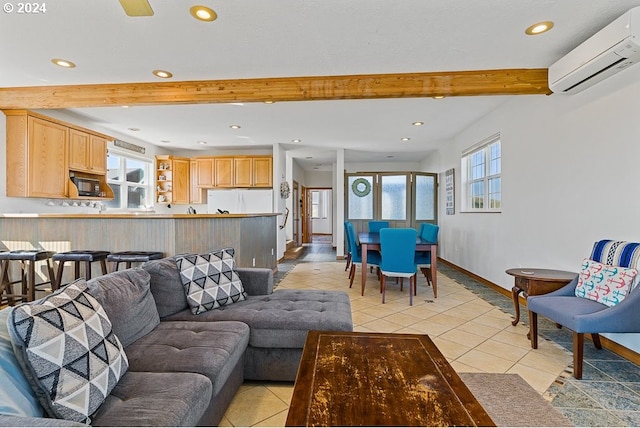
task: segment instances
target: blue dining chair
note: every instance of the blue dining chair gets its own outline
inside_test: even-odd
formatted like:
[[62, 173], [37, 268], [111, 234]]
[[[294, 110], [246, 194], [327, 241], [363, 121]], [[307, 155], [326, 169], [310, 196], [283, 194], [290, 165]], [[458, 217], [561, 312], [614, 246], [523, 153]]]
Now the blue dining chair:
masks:
[[385, 228], [389, 228], [389, 222], [387, 221], [369, 221], [368, 224], [368, 228], [369, 232], [378, 233], [379, 233], [380, 229]]
[[382, 302], [385, 303], [386, 281], [386, 277], [409, 278], [409, 285], [410, 305], [412, 305], [416, 286], [416, 275], [417, 269], [415, 261], [415, 252], [417, 232], [414, 228], [382, 228], [380, 232], [381, 259], [380, 263]]
[[[602, 349], [599, 333], [640, 333], [640, 290], [632, 287], [637, 284], [637, 279], [632, 283], [631, 289], [623, 299], [612, 306], [593, 300], [594, 296], [582, 297], [581, 289], [576, 292], [580, 276], [576, 276], [574, 280], [559, 290], [547, 294], [527, 296], [527, 305], [529, 312], [531, 348], [538, 349], [538, 336], [537, 319], [539, 315], [567, 328], [573, 332], [573, 374], [576, 379], [582, 379], [584, 343], [584, 333], [590, 333], [595, 349]], [[597, 274], [593, 274], [583, 265], [583, 285], [593, 286], [607, 276], [624, 268], [632, 268], [638, 270], [640, 266], [640, 243], [606, 240], [601, 240], [594, 244], [589, 260], [603, 264], [607, 267]], [[604, 281], [598, 287], [607, 288], [609, 284]], [[610, 284], [617, 284], [612, 278]], [[610, 295], [616, 295], [615, 290]]]
[[[427, 284], [431, 286], [431, 251], [417, 251], [415, 257], [416, 265], [425, 276], [427, 280]], [[421, 223], [419, 236], [424, 240], [430, 242], [438, 242], [439, 226], [429, 223]], [[434, 288], [434, 297], [436, 297], [437, 292]]]
[[[353, 226], [350, 222], [345, 222], [348, 238], [348, 242], [350, 247], [351, 259], [351, 266], [349, 275], [350, 281], [349, 289], [352, 287], [355, 276], [356, 265], [361, 264], [362, 262], [361, 246], [358, 244]], [[379, 266], [381, 257], [379, 252], [375, 250], [367, 250], [367, 265], [378, 268]], [[363, 276], [367, 273], [363, 272]]]

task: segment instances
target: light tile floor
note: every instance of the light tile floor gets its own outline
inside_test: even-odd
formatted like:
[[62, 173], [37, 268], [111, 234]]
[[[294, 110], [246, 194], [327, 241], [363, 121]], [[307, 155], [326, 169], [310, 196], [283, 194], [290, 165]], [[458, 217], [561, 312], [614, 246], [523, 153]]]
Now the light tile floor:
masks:
[[[355, 331], [428, 334], [457, 372], [517, 373], [578, 426], [640, 426], [640, 368], [605, 350], [594, 352], [587, 343], [585, 351], [585, 373], [583, 382], [571, 378], [571, 336], [565, 331], [557, 330], [552, 323], [541, 321], [539, 349], [532, 350], [527, 336], [526, 316], [518, 326], [511, 326], [513, 309], [510, 299], [445, 266], [438, 268], [438, 298], [434, 300], [432, 290], [421, 276], [418, 282], [418, 294], [413, 306], [409, 306], [408, 286], [401, 292], [392, 282], [388, 283], [386, 304], [381, 304], [378, 282], [374, 273], [369, 273], [364, 297], [360, 295], [360, 269], [357, 270], [354, 286], [350, 289], [344, 262], [337, 262], [330, 245], [312, 245], [298, 261], [281, 264], [276, 279], [279, 288], [337, 290], [349, 292]], [[247, 382], [240, 389], [220, 424], [224, 426], [284, 426], [293, 389], [293, 383], [269, 383]], [[611, 376], [611, 372], [620, 373], [617, 378]]]

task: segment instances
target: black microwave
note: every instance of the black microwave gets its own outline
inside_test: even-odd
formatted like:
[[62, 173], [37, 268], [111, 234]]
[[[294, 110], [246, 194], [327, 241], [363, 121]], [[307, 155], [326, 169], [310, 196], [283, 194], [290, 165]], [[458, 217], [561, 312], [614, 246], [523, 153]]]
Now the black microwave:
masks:
[[71, 179], [77, 188], [79, 196], [94, 197], [98, 197], [100, 194], [100, 184], [99, 180], [95, 179], [88, 178], [82, 177], [72, 177]]

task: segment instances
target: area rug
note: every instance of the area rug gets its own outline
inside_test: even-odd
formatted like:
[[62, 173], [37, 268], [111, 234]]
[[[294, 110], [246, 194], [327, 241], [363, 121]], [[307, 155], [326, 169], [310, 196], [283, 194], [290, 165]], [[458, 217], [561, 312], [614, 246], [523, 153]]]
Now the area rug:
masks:
[[574, 426], [571, 422], [540, 395], [521, 377], [516, 374], [469, 373], [458, 373], [460, 377], [493, 420], [498, 427], [535, 426], [543, 427], [558, 426]]

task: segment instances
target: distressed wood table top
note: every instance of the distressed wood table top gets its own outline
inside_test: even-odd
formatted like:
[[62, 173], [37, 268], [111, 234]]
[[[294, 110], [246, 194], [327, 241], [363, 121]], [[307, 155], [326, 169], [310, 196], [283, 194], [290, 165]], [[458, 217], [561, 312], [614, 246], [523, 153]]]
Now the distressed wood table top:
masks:
[[496, 426], [491, 419], [427, 335], [344, 332], [326, 332], [310, 331], [307, 337], [286, 424], [292, 426]]

